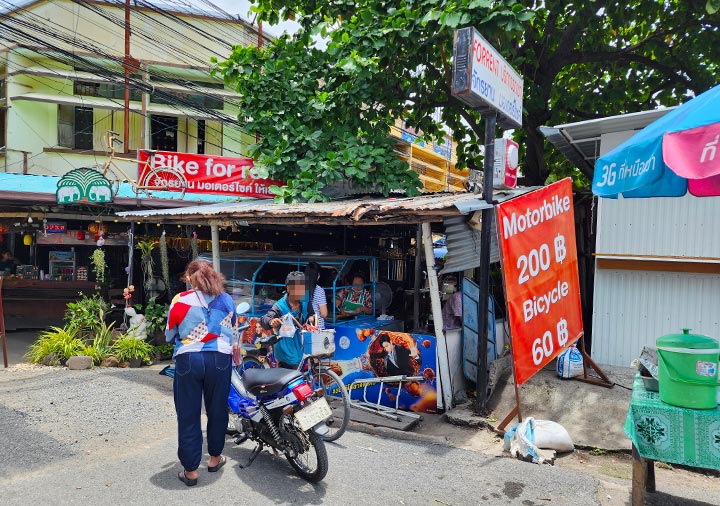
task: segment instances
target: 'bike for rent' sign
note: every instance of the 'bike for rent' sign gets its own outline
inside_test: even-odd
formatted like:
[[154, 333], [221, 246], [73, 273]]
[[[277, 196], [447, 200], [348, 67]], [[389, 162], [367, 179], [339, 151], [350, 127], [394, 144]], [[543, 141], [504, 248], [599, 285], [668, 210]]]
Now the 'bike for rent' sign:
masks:
[[[240, 197], [271, 198], [275, 196], [268, 191], [271, 185], [283, 186], [281, 182], [262, 178], [260, 172], [254, 165], [252, 159], [160, 151], [156, 151], [151, 167], [170, 167], [184, 174], [187, 181], [186, 192], [191, 193], [197, 193], [231, 195]], [[149, 156], [148, 151], [138, 150], [139, 166], [139, 181], [144, 181], [148, 171], [145, 167], [145, 163]], [[171, 181], [168, 185], [171, 192], [173, 187]]]
[[569, 178], [497, 205], [498, 235], [502, 258], [517, 385], [521, 385], [552, 360], [563, 350], [580, 338], [583, 332], [571, 182]]

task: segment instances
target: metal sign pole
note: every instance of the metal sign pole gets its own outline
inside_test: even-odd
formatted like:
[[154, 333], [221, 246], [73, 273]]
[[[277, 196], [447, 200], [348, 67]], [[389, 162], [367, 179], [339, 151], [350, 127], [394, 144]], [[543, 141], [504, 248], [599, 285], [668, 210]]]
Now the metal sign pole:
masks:
[[482, 220], [480, 258], [478, 316], [477, 367], [476, 385], [477, 403], [476, 409], [479, 414], [485, 414], [487, 410], [488, 392], [488, 356], [487, 352], [488, 336], [488, 311], [491, 229], [491, 223], [494, 218], [493, 197], [493, 174], [495, 133], [497, 116], [494, 111], [485, 115], [485, 153], [483, 165], [483, 198], [491, 207], [482, 210]]

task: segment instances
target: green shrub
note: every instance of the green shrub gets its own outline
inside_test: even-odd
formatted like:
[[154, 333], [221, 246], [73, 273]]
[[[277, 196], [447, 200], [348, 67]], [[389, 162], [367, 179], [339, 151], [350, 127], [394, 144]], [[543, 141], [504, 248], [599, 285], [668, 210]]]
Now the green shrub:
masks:
[[64, 364], [70, 356], [82, 355], [85, 351], [86, 345], [78, 336], [78, 329], [72, 325], [67, 325], [64, 327], [52, 327], [40, 334], [36, 342], [30, 346], [25, 358], [32, 363], [41, 363], [46, 356], [54, 353], [59, 361]]
[[99, 328], [104, 325], [105, 315], [108, 310], [108, 305], [98, 294], [94, 294], [90, 297], [83, 295], [77, 301], [68, 303], [64, 318], [66, 324], [76, 327], [81, 334], [90, 336]]
[[117, 339], [111, 348], [111, 352], [119, 361], [124, 362], [136, 359], [145, 360], [149, 360], [151, 354], [154, 350], [152, 345], [144, 340], [136, 339], [131, 336], [124, 335]]
[[94, 331], [94, 336], [92, 344], [86, 346], [84, 354], [92, 357], [94, 365], [98, 365], [109, 356], [111, 349], [111, 341], [113, 337], [113, 330], [114, 322], [108, 325], [104, 322], [101, 322], [99, 326]]
[[156, 354], [160, 354], [163, 359], [167, 359], [171, 358], [174, 350], [174, 345], [170, 343], [155, 346], [155, 350]]
[[133, 306], [144, 315], [147, 323], [148, 334], [151, 335], [158, 331], [164, 331], [166, 326], [169, 307], [169, 304], [157, 304], [154, 298], [149, 300], [145, 307], [143, 312], [142, 310], [142, 306], [138, 305]]

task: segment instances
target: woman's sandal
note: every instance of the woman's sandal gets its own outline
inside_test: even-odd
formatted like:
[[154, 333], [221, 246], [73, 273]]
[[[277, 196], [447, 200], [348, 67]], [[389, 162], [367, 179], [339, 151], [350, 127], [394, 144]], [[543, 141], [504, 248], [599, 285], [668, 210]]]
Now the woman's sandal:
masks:
[[192, 479], [187, 477], [185, 473], [185, 470], [178, 472], [178, 479], [184, 483], [185, 483], [185, 485], [189, 487], [194, 486], [197, 484], [197, 478]]
[[208, 466], [208, 472], [216, 472], [227, 462], [227, 458], [225, 456], [221, 455], [219, 459], [218, 464], [215, 466]]

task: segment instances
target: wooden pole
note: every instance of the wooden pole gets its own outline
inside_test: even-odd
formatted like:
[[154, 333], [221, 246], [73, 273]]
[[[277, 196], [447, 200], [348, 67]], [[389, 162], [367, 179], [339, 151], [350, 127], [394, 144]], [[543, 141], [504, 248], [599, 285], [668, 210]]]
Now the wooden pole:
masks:
[[436, 340], [436, 354], [438, 371], [438, 375], [440, 379], [438, 393], [438, 400], [443, 402], [443, 406], [437, 406], [442, 407], [447, 410], [452, 407], [452, 388], [447, 349], [447, 345], [444, 334], [438, 278], [434, 263], [433, 244], [430, 223], [425, 221], [422, 225], [423, 242], [428, 275], [430, 296]]
[[212, 256], [213, 268], [218, 272], [220, 272], [220, 250], [219, 229], [218, 225], [211, 225]]
[[2, 290], [3, 278], [4, 277], [0, 276], [0, 337], [2, 345], [3, 358], [4, 362], [4, 367], [8, 369], [8, 359], [6, 341], [6, 333], [4, 319], [4, 315], [2, 299]]

